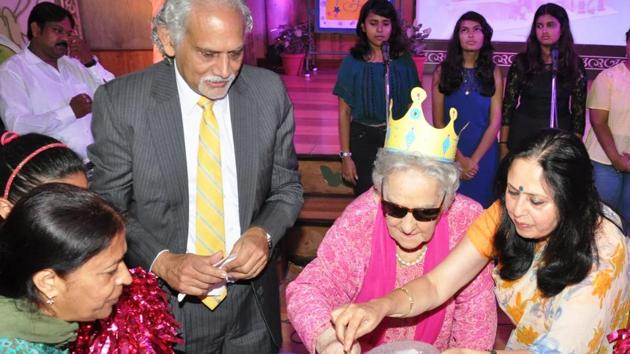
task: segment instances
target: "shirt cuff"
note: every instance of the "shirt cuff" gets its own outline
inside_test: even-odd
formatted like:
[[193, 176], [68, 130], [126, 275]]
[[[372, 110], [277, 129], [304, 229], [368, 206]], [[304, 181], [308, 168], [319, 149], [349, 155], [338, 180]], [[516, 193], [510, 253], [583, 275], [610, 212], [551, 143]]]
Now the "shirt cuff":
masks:
[[168, 249], [164, 249], [159, 252], [158, 253], [155, 257], [150, 266], [149, 271], [150, 272], [152, 272], [153, 267], [155, 263], [155, 262], [159, 256], [165, 252], [166, 252], [170, 251]]
[[88, 68], [86, 68], [94, 78], [97, 85], [100, 85], [112, 80], [116, 77], [115, 76], [105, 69], [99, 61], [97, 60], [96, 64], [95, 65]]
[[56, 119], [60, 122], [61, 122], [64, 127], [69, 124], [73, 123], [77, 119], [74, 112], [68, 102], [68, 105], [56, 111]]

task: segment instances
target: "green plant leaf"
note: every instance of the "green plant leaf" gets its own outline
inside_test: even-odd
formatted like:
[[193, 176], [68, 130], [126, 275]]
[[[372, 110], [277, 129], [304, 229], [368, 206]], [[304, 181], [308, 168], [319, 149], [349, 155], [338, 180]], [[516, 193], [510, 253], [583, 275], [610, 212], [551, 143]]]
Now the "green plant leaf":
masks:
[[329, 186], [333, 187], [337, 187], [341, 185], [342, 183], [342, 177], [340, 172], [336, 172], [334, 171], [329, 167], [325, 165], [320, 165], [320, 171], [324, 179]]

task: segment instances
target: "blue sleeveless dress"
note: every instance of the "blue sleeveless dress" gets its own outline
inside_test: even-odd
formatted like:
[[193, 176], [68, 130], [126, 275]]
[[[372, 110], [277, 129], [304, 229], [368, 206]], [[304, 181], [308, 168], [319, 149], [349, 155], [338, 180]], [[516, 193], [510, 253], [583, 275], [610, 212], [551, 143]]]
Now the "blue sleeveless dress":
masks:
[[[475, 77], [475, 69], [464, 68], [464, 80], [461, 86], [450, 95], [446, 96], [444, 101], [445, 123], [450, 121], [448, 114], [449, 109], [453, 107], [457, 109], [458, 117], [455, 122], [455, 130], [458, 134], [466, 126], [459, 138], [458, 149], [469, 158], [479, 144], [489, 124], [491, 97], [482, 96], [479, 91], [479, 85]], [[479, 162], [479, 171], [473, 179], [465, 181], [461, 180], [458, 192], [477, 201], [485, 208], [489, 207], [496, 198], [493, 188], [495, 177], [499, 162], [499, 153], [498, 144], [496, 138], [492, 145]]]

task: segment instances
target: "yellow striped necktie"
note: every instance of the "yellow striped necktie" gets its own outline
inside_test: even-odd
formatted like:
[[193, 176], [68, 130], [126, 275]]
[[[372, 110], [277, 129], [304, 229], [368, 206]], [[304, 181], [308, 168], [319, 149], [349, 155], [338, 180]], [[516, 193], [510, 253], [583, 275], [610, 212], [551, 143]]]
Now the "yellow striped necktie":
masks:
[[[218, 123], [212, 109], [214, 102], [202, 96], [197, 104], [203, 108], [202, 120], [200, 124], [199, 137], [197, 175], [196, 216], [196, 239], [195, 246], [197, 255], [210, 255], [220, 251], [225, 252], [225, 242], [223, 196], [221, 164], [221, 154]], [[227, 291], [224, 286], [220, 294], [205, 297], [202, 302], [213, 311], [227, 295]]]

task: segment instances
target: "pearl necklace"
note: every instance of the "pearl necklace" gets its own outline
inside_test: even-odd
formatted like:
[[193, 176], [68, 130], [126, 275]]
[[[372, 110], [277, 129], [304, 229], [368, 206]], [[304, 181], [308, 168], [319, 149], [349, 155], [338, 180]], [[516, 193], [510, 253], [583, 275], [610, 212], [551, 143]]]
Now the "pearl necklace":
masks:
[[426, 254], [427, 246], [424, 246], [421, 251], [417, 258], [413, 261], [408, 262], [408, 261], [403, 260], [398, 253], [397, 251], [396, 253], [396, 258], [398, 263], [403, 266], [407, 267], [416, 265], [423, 261]]

